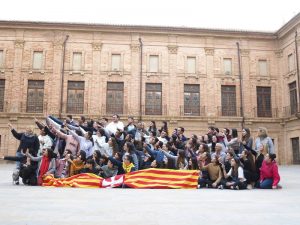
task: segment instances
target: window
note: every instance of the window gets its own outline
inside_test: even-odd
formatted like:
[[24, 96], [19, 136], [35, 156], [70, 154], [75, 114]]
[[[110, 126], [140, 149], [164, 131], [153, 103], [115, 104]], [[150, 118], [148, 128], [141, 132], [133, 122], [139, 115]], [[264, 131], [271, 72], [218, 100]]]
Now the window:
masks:
[[112, 54], [112, 61], [111, 59], [112, 65], [111, 63], [112, 67], [112, 71], [120, 71], [121, 69], [121, 55], [119, 54]]
[[150, 55], [149, 60], [149, 72], [155, 72], [157, 73], [159, 69], [158, 70], [159, 66], [159, 59], [158, 55]]
[[82, 53], [80, 52], [74, 52], [73, 55], [72, 65], [73, 71], [80, 71], [82, 68]]
[[187, 73], [194, 73], [192, 74], [196, 73], [196, 57], [187, 57]]
[[291, 138], [292, 145], [293, 157], [293, 163], [296, 164], [300, 164], [300, 154], [299, 141], [299, 137], [294, 137], [296, 138]]
[[146, 83], [146, 89], [145, 110], [145, 114], [148, 115], [162, 115], [162, 84], [158, 83]]
[[200, 85], [196, 84], [197, 85], [189, 84], [185, 84], [184, 87], [184, 114], [187, 115], [192, 115], [199, 116], [200, 114]]
[[222, 85], [221, 90], [221, 96], [222, 112], [222, 116], [235, 116], [237, 115], [236, 108], [236, 86]]
[[4, 51], [2, 50], [0, 50], [0, 68], [3, 68], [4, 66]]
[[262, 76], [266, 76], [268, 74], [267, 65], [267, 60], [259, 60], [258, 63], [259, 75]]
[[272, 117], [271, 99], [271, 87], [257, 87], [257, 116], [260, 117]]
[[33, 52], [33, 69], [38, 70], [42, 69], [43, 63], [43, 52], [41, 51], [37, 51]]
[[6, 80], [2, 79], [0, 81], [0, 112], [3, 112], [4, 110], [4, 101], [5, 85], [5, 81]]
[[38, 80], [28, 80], [28, 84], [27, 101], [27, 109], [26, 111], [30, 113], [43, 113], [43, 107], [44, 101], [43, 103], [44, 97], [44, 81]]
[[294, 59], [293, 54], [289, 54], [288, 57], [288, 72], [290, 72], [294, 70]]
[[223, 59], [224, 69], [224, 74], [227, 75], [231, 75], [232, 73], [232, 59], [230, 58], [225, 58]]
[[67, 106], [67, 113], [82, 114], [83, 114], [84, 110], [84, 85], [85, 85], [84, 81], [68, 81]]
[[297, 114], [297, 104], [298, 106], [297, 99], [297, 92], [296, 81], [293, 82], [289, 84], [290, 101], [290, 105], [291, 115], [295, 114], [296, 112]]
[[106, 105], [106, 113], [109, 114], [123, 114], [124, 96], [124, 83], [122, 82], [107, 82], [107, 86]]

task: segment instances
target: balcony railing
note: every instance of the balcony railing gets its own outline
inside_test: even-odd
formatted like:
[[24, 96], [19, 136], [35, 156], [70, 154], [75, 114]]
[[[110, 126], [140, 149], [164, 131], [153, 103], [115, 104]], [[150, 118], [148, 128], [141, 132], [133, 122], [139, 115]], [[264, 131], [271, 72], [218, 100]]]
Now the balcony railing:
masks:
[[278, 118], [278, 108], [273, 108], [270, 110], [257, 109], [256, 106], [254, 109], [253, 107], [252, 113], [253, 111], [253, 115], [254, 117], [263, 118]]
[[205, 106], [193, 107], [188, 107], [180, 106], [180, 116], [205, 116], [206, 114], [206, 110]]
[[127, 115], [128, 113], [128, 105], [126, 104], [122, 105], [112, 104], [110, 105], [106, 104], [102, 104], [101, 110], [101, 114], [104, 115], [118, 114], [119, 115]]
[[295, 105], [283, 107], [283, 117], [290, 117], [298, 114], [300, 114], [296, 112], [300, 112], [300, 104], [296, 105], [295, 103]]
[[166, 110], [168, 110], [167, 105], [151, 105], [147, 104], [149, 105], [142, 105], [142, 115], [168, 115], [168, 111]]
[[235, 117], [240, 117], [241, 115], [241, 108], [238, 108], [238, 107], [230, 109], [219, 106], [217, 108], [217, 116]]

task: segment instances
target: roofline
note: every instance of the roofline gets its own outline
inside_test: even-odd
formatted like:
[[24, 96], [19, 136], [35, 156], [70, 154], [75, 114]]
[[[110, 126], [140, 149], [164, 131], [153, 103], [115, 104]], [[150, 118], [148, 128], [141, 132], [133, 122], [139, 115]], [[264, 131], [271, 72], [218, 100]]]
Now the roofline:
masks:
[[61, 22], [55, 22], [33, 21], [22, 21], [4, 20], [0, 20], [0, 27], [7, 26], [9, 27], [14, 26], [26, 26], [29, 28], [35, 28], [38, 26], [46, 27], [52, 29], [74, 29], [74, 28], [98, 30], [101, 29], [103, 30], [118, 29], [125, 31], [139, 30], [145, 32], [157, 32], [159, 33], [164, 32], [191, 33], [197, 34], [198, 33], [213, 33], [221, 35], [225, 33], [233, 35], [240, 34], [244, 35], [257, 36], [262, 36], [266, 37], [275, 38], [276, 36], [274, 32], [262, 31], [239, 30], [229, 29], [219, 29], [205, 28], [187, 27], [165, 26], [141, 25], [133, 25], [111, 24], [85, 23]]
[[300, 11], [298, 14], [293, 17], [286, 23], [275, 32], [275, 33], [279, 38], [279, 36], [283, 36], [288, 32], [290, 31], [289, 27], [292, 26], [296, 26], [298, 21], [299, 24], [300, 22]]

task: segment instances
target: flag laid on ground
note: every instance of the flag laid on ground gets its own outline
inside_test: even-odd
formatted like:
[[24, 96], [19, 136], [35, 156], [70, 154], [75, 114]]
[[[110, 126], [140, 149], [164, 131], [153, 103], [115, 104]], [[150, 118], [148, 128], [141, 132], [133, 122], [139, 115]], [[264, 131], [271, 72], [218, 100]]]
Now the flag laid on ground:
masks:
[[114, 177], [110, 178], [104, 179], [94, 174], [88, 173], [81, 174], [75, 175], [71, 177], [65, 178], [55, 178], [51, 175], [46, 176], [43, 180], [43, 186], [62, 187], [68, 187], [91, 188], [110, 188], [122, 186], [124, 184], [131, 188], [160, 188], [193, 189], [197, 188], [199, 173], [199, 171], [193, 170], [181, 170], [159, 169], [147, 169], [145, 170], [141, 170], [123, 175], [118, 175]]
[[43, 180], [43, 186], [63, 187], [68, 187], [87, 188], [100, 188], [102, 183], [103, 178], [100, 177], [94, 174], [88, 173], [84, 173], [65, 178], [56, 178], [55, 179], [53, 175], [50, 175], [46, 176]]
[[102, 183], [101, 188], [110, 188], [122, 186], [124, 181], [124, 175], [119, 175], [109, 178], [103, 179]]
[[174, 188], [178, 189], [182, 188], [187, 189], [196, 189], [198, 183], [199, 171], [193, 170], [182, 170], [160, 169], [148, 169], [144, 170], [141, 170], [127, 174], [125, 175], [125, 179], [124, 184], [129, 187], [134, 188]]

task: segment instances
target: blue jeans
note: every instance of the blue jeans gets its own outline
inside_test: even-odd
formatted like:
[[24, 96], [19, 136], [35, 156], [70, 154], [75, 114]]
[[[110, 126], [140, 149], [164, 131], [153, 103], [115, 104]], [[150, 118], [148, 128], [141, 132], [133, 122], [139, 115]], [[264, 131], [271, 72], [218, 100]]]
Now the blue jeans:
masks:
[[[20, 161], [16, 161], [16, 169], [20, 170], [21, 162]], [[24, 155], [20, 152], [16, 152], [16, 157], [23, 157]]]
[[263, 189], [272, 189], [273, 179], [267, 179], [263, 180], [260, 184], [260, 188]]

